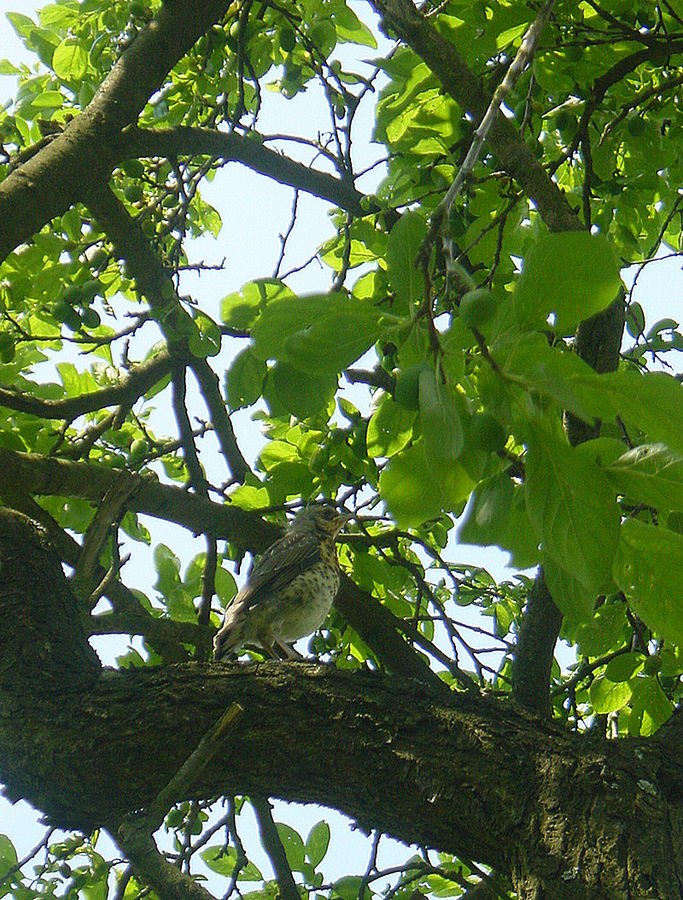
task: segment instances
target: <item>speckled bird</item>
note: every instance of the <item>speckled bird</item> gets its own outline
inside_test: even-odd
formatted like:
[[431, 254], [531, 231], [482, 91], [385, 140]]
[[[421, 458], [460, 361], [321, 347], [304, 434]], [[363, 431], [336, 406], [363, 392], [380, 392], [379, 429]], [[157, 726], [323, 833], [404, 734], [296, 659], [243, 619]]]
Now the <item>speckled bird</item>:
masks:
[[297, 657], [290, 644], [318, 629], [325, 620], [339, 587], [340, 573], [335, 544], [336, 536], [350, 516], [325, 503], [306, 507], [298, 513], [285, 534], [271, 545], [257, 561], [246, 582], [226, 610], [223, 623], [214, 640], [214, 659], [218, 660], [250, 643], [261, 645], [271, 656], [276, 656], [273, 645], [280, 647], [289, 658]]

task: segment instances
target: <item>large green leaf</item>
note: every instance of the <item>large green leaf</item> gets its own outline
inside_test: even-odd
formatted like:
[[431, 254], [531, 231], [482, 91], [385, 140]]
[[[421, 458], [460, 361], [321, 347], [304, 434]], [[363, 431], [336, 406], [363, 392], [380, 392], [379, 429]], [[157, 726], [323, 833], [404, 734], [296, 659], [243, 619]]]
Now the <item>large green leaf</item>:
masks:
[[599, 714], [611, 713], [623, 708], [630, 699], [632, 692], [630, 684], [626, 682], [613, 682], [605, 677], [599, 677], [594, 679], [590, 686], [589, 695], [594, 711]]
[[55, 50], [52, 60], [52, 66], [57, 76], [64, 81], [68, 82], [80, 80], [85, 75], [88, 65], [88, 55], [85, 49], [72, 38], [65, 38]]
[[662, 442], [679, 455], [683, 457], [683, 386], [673, 377], [664, 373], [655, 373], [640, 375], [628, 370], [595, 376], [575, 375], [570, 380], [592, 415], [604, 419], [614, 419], [617, 415], [628, 424], [633, 425], [642, 430], [651, 442]]
[[536, 327], [544, 322], [550, 314], [554, 314], [554, 327], [559, 334], [571, 333], [579, 322], [606, 308], [616, 297], [621, 284], [619, 265], [613, 245], [606, 237], [582, 231], [568, 231], [544, 236], [529, 252], [524, 259], [522, 274], [514, 294], [514, 305], [518, 321], [526, 326]]
[[333, 376], [323, 375], [317, 376], [304, 373], [285, 362], [278, 362], [269, 370], [264, 389], [264, 396], [273, 415], [292, 414], [300, 418], [305, 418], [321, 411], [333, 397], [337, 384], [337, 379]]
[[629, 734], [633, 736], [649, 736], [657, 731], [660, 726], [669, 719], [674, 710], [672, 703], [665, 695], [657, 679], [652, 677], [636, 678], [631, 681], [632, 696], [631, 711], [628, 726]]
[[474, 486], [474, 482], [461, 464], [457, 461], [427, 458], [424, 441], [420, 439], [411, 446], [392, 457], [381, 473], [379, 482], [380, 494], [400, 527], [418, 526], [428, 519], [437, 516], [442, 510], [458, 512]]
[[256, 319], [260, 311], [269, 303], [277, 299], [294, 298], [294, 294], [284, 283], [277, 279], [259, 279], [244, 285], [239, 292], [233, 293], [223, 298], [220, 305], [222, 322], [231, 327], [240, 330], [250, 328]]
[[661, 510], [683, 510], [683, 458], [672, 454], [664, 444], [649, 444], [640, 446], [626, 452], [610, 465], [605, 467], [605, 471], [619, 492], [629, 497]]
[[547, 587], [556, 605], [567, 618], [574, 621], [588, 621], [592, 616], [595, 603], [595, 596], [586, 586], [576, 579], [570, 571], [558, 565], [552, 557], [547, 556], [544, 560], [544, 575]]
[[387, 251], [387, 262], [389, 278], [392, 289], [399, 300], [404, 304], [411, 305], [424, 297], [424, 279], [422, 271], [415, 264], [418, 252], [427, 233], [427, 229], [424, 219], [418, 213], [409, 211], [403, 214], [393, 227], [390, 234]]
[[232, 411], [253, 404], [261, 395], [267, 369], [265, 363], [254, 356], [249, 346], [236, 355], [226, 374], [226, 383], [228, 404]]
[[382, 395], [369, 421], [366, 438], [367, 451], [370, 458], [389, 457], [403, 449], [409, 441], [411, 437], [416, 416], [415, 412], [397, 403], [389, 395]]
[[237, 872], [238, 880], [248, 882], [262, 881], [263, 875], [253, 863], [238, 859], [237, 850], [232, 847], [226, 847], [222, 845], [212, 845], [200, 851], [200, 856], [209, 868], [220, 875], [229, 878]]
[[331, 833], [328, 823], [324, 820], [320, 820], [311, 829], [308, 835], [305, 845], [306, 856], [313, 867], [317, 867], [326, 855], [329, 845]]
[[535, 391], [550, 397], [564, 409], [587, 421], [592, 420], [591, 410], [583, 398], [581, 390], [575, 387], [572, 378], [580, 376], [587, 380], [600, 378], [577, 354], [549, 344], [546, 335], [538, 333], [520, 333], [507, 331], [491, 348], [492, 355], [506, 376], [527, 389]]
[[553, 558], [558, 565], [569, 572], [590, 591], [596, 594], [610, 585], [611, 568], [619, 538], [619, 514], [614, 490], [598, 465], [568, 445], [564, 439], [536, 421], [529, 429], [525, 487], [527, 507], [546, 554]]
[[459, 413], [453, 396], [446, 385], [437, 380], [434, 370], [430, 367], [426, 367], [419, 373], [419, 421], [424, 438], [425, 452], [428, 460], [453, 460], [459, 456], [463, 448], [463, 428]]
[[442, 508], [442, 491], [436, 483], [427, 464], [421, 440], [393, 457], [382, 471], [379, 481], [380, 493], [398, 526], [402, 528], [420, 525], [426, 520], [437, 516]]
[[336, 374], [364, 353], [378, 339], [381, 314], [371, 305], [342, 294], [332, 294], [276, 299], [267, 304], [252, 327], [253, 353], [260, 359], [275, 359], [289, 363], [298, 369], [311, 375]]
[[523, 499], [521, 488], [515, 486], [509, 476], [500, 474], [480, 482], [473, 491], [458, 531], [458, 542], [485, 546], [496, 545], [510, 552], [513, 564], [521, 568], [529, 568], [540, 561], [537, 536], [531, 524]]
[[621, 538], [614, 563], [614, 579], [626, 596], [634, 612], [656, 633], [665, 639], [678, 643], [683, 642], [683, 536], [665, 528], [646, 524], [635, 519], [629, 519], [624, 522], [621, 529]]

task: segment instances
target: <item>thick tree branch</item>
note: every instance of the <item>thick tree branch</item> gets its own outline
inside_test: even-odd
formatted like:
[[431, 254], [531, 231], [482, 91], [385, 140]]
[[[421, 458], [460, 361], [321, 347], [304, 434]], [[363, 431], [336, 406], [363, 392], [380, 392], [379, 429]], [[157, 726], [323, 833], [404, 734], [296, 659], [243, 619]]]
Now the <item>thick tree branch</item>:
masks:
[[527, 708], [544, 715], [550, 715], [550, 693], [549, 689], [554, 647], [562, 624], [562, 615], [553, 602], [545, 582], [541, 567], [528, 594], [524, 617], [519, 630], [512, 669], [513, 691], [515, 699]]
[[131, 405], [170, 372], [170, 356], [163, 352], [151, 359], [132, 368], [128, 375], [117, 384], [75, 397], [70, 397], [57, 400], [43, 399], [10, 388], [0, 387], [0, 406], [31, 414], [48, 419], [60, 419], [71, 421], [84, 414], [112, 406]]
[[[464, 695], [439, 696], [418, 684], [363, 671], [343, 672], [329, 666], [274, 662], [257, 665], [192, 665], [119, 671], [101, 670], [79, 627], [78, 610], [59, 565], [28, 519], [0, 510], [0, 610], [5, 625], [0, 633], [0, 775], [12, 797], [24, 796], [60, 825], [117, 830], [136, 809], [166, 805], [166, 784], [194, 799], [239, 793], [326, 804], [347, 813], [368, 829], [376, 828], [403, 840], [476, 858], [511, 877], [521, 895], [539, 895], [566, 900], [612, 896], [620, 877], [624, 895], [675, 897], [683, 870], [683, 849], [674, 837], [683, 829], [682, 743], [669, 741], [676, 725], [659, 740], [607, 741], [561, 730], [538, 718], [516, 714], [507, 703]], [[154, 886], [168, 884], [169, 872], [153, 844], [147, 821], [124, 846], [137, 870]], [[239, 727], [205, 753], [198, 739], [234, 704], [246, 711]], [[665, 835], [668, 845], [653, 847]]]
[[211, 0], [198, 4], [191, 0], [175, 0], [163, 4], [154, 20], [140, 31], [133, 42], [122, 54], [84, 112], [75, 118], [44, 148], [11, 173], [0, 185], [0, 262], [21, 243], [28, 240], [54, 217], [63, 213], [94, 186], [106, 183], [116, 159], [110, 154], [118, 134], [127, 126], [134, 123], [150, 96], [161, 87], [168, 73], [207, 29], [225, 14], [230, 0]]
[[117, 148], [120, 161], [133, 156], [141, 157], [146, 156], [176, 157], [204, 155], [241, 163], [256, 172], [272, 179], [281, 184], [290, 186], [331, 202], [354, 215], [362, 216], [368, 212], [361, 205], [364, 195], [354, 187], [350, 178], [342, 179], [303, 164], [265, 146], [253, 136], [245, 136], [235, 132], [222, 132], [217, 130], [180, 126], [172, 129], [145, 130], [138, 128], [130, 128], [125, 131]]

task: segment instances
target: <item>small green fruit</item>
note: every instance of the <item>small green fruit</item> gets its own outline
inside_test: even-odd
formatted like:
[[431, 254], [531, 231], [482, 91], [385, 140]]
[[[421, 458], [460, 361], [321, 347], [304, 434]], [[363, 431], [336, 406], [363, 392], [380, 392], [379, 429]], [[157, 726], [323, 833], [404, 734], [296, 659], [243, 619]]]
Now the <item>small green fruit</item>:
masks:
[[419, 386], [420, 376], [422, 372], [430, 368], [429, 364], [425, 362], [421, 362], [399, 372], [397, 377], [394, 398], [396, 402], [408, 409], [416, 411], [419, 409]]
[[472, 440], [475, 446], [480, 449], [489, 452], [496, 452], [503, 449], [507, 440], [507, 432], [497, 419], [496, 419], [489, 413], [477, 413], [473, 418], [471, 428]]
[[87, 308], [82, 311], [81, 316], [81, 322], [83, 326], [89, 329], [97, 328], [101, 323], [101, 319], [97, 311], [92, 308]]
[[135, 183], [126, 186], [124, 190], [124, 194], [127, 200], [132, 203], [136, 203], [141, 201], [144, 195], [142, 185]]
[[137, 460], [142, 458], [146, 453], [148, 449], [148, 442], [143, 438], [139, 438], [132, 441], [129, 449], [129, 453], [131, 460]]
[[469, 328], [478, 329], [492, 319], [497, 309], [497, 302], [491, 291], [485, 288], [479, 288], [464, 294], [460, 302], [459, 311], [461, 319]]
[[78, 305], [81, 301], [81, 290], [79, 286], [72, 284], [68, 284], [62, 292], [60, 299], [70, 306]]
[[0, 361], [4, 364], [9, 363], [14, 359], [16, 352], [15, 342], [12, 336], [7, 333], [0, 333]]
[[84, 304], [88, 304], [98, 295], [103, 296], [103, 287], [100, 281], [96, 279], [92, 279], [85, 282], [80, 288], [81, 294], [81, 302]]
[[75, 311], [67, 300], [63, 298], [59, 298], [54, 304], [52, 308], [52, 314], [57, 322], [65, 322], [69, 315]]
[[140, 178], [144, 173], [144, 165], [140, 160], [136, 159], [125, 160], [121, 165], [121, 170], [128, 176], [132, 178]]
[[292, 28], [286, 27], [279, 32], [279, 38], [280, 46], [284, 52], [289, 53], [293, 51], [296, 45], [296, 38]]

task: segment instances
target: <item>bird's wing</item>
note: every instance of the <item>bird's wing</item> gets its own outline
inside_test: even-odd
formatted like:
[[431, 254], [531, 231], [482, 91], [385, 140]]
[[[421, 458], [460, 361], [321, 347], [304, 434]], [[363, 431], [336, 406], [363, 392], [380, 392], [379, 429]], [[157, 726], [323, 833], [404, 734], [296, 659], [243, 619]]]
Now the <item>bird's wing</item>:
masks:
[[288, 586], [294, 578], [320, 560], [320, 550], [318, 541], [313, 533], [299, 531], [285, 534], [266, 550], [257, 561], [245, 584], [235, 597], [231, 606], [239, 604], [240, 608], [253, 608], [266, 598]]

